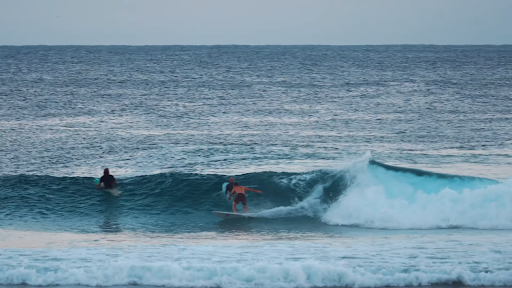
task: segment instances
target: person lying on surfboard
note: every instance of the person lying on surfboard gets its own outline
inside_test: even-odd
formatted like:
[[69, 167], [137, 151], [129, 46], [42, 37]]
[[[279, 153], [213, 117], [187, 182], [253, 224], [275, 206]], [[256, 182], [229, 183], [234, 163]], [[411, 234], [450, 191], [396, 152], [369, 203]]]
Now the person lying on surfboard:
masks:
[[262, 191], [254, 189], [239, 185], [238, 182], [234, 182], [233, 185], [234, 186], [229, 196], [228, 202], [230, 201], [232, 194], [236, 194], [235, 198], [234, 199], [232, 208], [233, 208], [234, 213], [237, 213], [236, 207], [239, 202], [242, 202], [243, 206], [243, 208], [247, 214], [249, 211], [246, 205], [247, 205], [246, 195], [245, 194], [245, 190], [251, 191], [253, 192], [262, 193]]
[[108, 168], [105, 168], [104, 170], [104, 174], [100, 179], [100, 180], [96, 189], [98, 189], [101, 187], [101, 183], [103, 183], [105, 188], [107, 189], [111, 189], [115, 187], [117, 184], [117, 182], [113, 175], [110, 174]]

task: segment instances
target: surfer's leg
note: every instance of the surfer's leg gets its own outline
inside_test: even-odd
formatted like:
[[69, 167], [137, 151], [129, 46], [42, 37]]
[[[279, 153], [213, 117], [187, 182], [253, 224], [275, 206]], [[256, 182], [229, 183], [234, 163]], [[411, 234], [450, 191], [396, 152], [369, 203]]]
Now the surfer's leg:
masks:
[[237, 214], [236, 206], [237, 204], [234, 200], [233, 202], [232, 208], [235, 214], [236, 212]]
[[243, 206], [243, 210], [244, 209], [246, 213], [249, 213], [249, 211], [246, 205], [247, 205], [247, 200], [245, 194], [242, 194], [241, 201]]

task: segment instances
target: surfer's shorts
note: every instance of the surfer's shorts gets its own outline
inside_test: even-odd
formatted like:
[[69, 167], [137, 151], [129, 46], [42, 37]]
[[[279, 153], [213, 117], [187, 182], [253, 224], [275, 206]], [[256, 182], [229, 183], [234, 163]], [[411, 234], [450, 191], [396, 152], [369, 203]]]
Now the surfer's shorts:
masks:
[[245, 207], [247, 203], [246, 196], [245, 194], [238, 193], [240, 194], [236, 194], [235, 198], [234, 199], [234, 203], [237, 204], [240, 202], [242, 202], [242, 203]]

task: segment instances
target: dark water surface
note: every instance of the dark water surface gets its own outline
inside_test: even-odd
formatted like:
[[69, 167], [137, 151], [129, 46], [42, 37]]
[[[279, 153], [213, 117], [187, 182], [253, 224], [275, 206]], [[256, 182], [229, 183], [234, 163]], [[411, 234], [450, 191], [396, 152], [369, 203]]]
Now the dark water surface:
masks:
[[114, 168], [118, 175], [144, 175], [171, 171], [228, 174], [271, 170], [307, 172], [313, 168], [327, 168], [370, 151], [375, 158], [388, 163], [484, 177], [507, 179], [512, 176], [512, 130], [511, 126], [512, 46], [154, 46], [146, 47], [102, 46], [42, 46], [16, 47], [2, 46], [0, 50], [0, 118], [2, 139], [0, 174], [29, 174], [63, 176], [96, 176], [105, 165]]

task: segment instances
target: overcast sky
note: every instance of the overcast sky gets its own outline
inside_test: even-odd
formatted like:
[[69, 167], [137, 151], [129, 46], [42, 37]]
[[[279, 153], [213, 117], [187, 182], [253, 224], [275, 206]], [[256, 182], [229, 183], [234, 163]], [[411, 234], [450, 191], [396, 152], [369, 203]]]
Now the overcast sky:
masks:
[[175, 45], [248, 44], [252, 45], [269, 44], [311, 44], [334, 45], [386, 44], [512, 44], [512, 0], [314, 0], [185, 0], [179, 1], [161, 0], [0, 0], [0, 45]]

